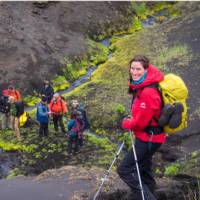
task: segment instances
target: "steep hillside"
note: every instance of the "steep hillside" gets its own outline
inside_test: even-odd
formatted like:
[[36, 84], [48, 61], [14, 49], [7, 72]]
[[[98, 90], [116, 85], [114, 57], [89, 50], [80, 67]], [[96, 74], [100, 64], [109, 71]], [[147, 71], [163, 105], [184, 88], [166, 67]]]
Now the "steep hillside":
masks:
[[6, 82], [13, 82], [25, 93], [34, 89], [37, 89], [42, 79], [46, 78], [53, 79], [58, 74], [62, 74], [62, 66], [61, 62], [65, 56], [65, 58], [81, 57], [87, 50], [89, 45], [86, 39], [91, 36], [94, 38], [102, 34], [110, 34], [115, 31], [119, 31], [127, 28], [132, 23], [132, 19], [128, 9], [129, 3], [127, 2], [42, 2], [0, 2], [0, 33], [1, 37], [0, 46], [0, 65], [1, 71], [0, 75], [1, 83]]
[[[77, 167], [66, 167], [56, 170], [51, 170], [43, 173], [36, 178], [37, 181], [41, 181], [42, 188], [53, 187], [53, 192], [61, 191], [56, 198], [64, 199], [69, 194], [73, 200], [77, 199], [88, 200], [93, 196], [105, 173], [104, 169], [93, 168], [94, 166], [102, 166], [107, 168], [111, 162], [117, 150], [118, 137], [123, 132], [119, 128], [120, 120], [123, 116], [129, 114], [131, 98], [127, 93], [128, 63], [131, 58], [136, 54], [146, 54], [150, 59], [152, 64], [154, 64], [166, 73], [172, 72], [181, 75], [188, 86], [189, 92], [188, 106], [189, 119], [188, 128], [176, 135], [168, 137], [168, 141], [156, 154], [154, 160], [154, 170], [157, 175], [156, 179], [158, 184], [156, 191], [159, 200], [178, 200], [193, 199], [191, 191], [198, 192], [199, 188], [199, 157], [200, 125], [199, 121], [200, 115], [199, 87], [200, 81], [199, 76], [200, 70], [199, 65], [200, 43], [199, 36], [200, 2], [179, 2], [176, 6], [177, 10], [183, 11], [181, 15], [177, 17], [134, 33], [111, 38], [112, 43], [111, 48], [113, 52], [112, 57], [98, 68], [93, 74], [91, 80], [66, 95], [67, 101], [76, 98], [86, 105], [86, 109], [91, 125], [92, 133], [90, 132], [90, 137], [86, 137], [86, 143], [82, 149], [82, 153], [72, 159], [67, 158], [65, 139], [61, 133], [56, 133], [52, 131], [53, 127], [50, 125], [51, 132], [48, 138], [41, 140], [36, 135], [36, 129], [28, 130], [23, 128], [23, 140], [18, 143], [13, 138], [11, 131], [6, 134], [2, 134], [2, 139], [5, 146], [10, 142], [14, 143], [11, 146], [14, 150], [16, 146], [24, 159], [21, 166], [29, 172], [37, 169], [36, 173], [40, 172], [53, 166], [57, 168], [62, 165], [67, 164], [72, 164], [76, 165], [80, 164], [85, 168]], [[103, 189], [99, 199], [119, 199], [124, 200], [130, 199], [131, 192], [115, 173], [111, 173], [108, 181]], [[36, 191], [41, 191], [41, 189], [37, 190], [38, 184], [30, 180], [17, 180], [11, 181], [2, 180], [0, 183], [4, 186], [11, 183], [12, 187], [6, 195], [12, 195], [19, 186], [25, 182], [29, 184], [24, 192], [28, 195], [33, 186]], [[58, 182], [62, 189], [54, 187]], [[6, 191], [2, 186], [2, 192]], [[35, 198], [39, 198], [37, 192]], [[76, 186], [79, 191], [75, 191]], [[78, 184], [81, 180], [81, 186]]]
[[129, 61], [135, 54], [146, 54], [150, 59], [152, 64], [157, 65], [165, 74], [172, 72], [181, 75], [188, 86], [189, 92], [188, 104], [189, 110], [189, 121], [188, 130], [192, 131], [192, 129], [199, 130], [198, 123], [194, 123], [199, 121], [199, 106], [200, 106], [198, 93], [199, 75], [198, 59], [199, 57], [199, 41], [198, 37], [199, 23], [198, 24], [199, 16], [198, 2], [196, 3], [191, 3], [185, 8], [183, 4], [178, 4], [179, 9], [183, 11], [183, 15], [160, 25], [154, 26], [140, 31], [136, 33], [112, 39], [113, 42], [111, 48], [115, 50], [112, 57], [106, 63], [101, 65], [94, 73], [91, 81], [66, 96], [70, 99], [71, 97], [77, 96], [87, 104], [88, 111], [94, 128], [116, 128], [117, 124], [117, 113], [115, 109], [118, 104], [123, 104], [126, 108], [126, 114], [128, 114], [130, 105], [131, 97], [127, 96], [128, 63]]

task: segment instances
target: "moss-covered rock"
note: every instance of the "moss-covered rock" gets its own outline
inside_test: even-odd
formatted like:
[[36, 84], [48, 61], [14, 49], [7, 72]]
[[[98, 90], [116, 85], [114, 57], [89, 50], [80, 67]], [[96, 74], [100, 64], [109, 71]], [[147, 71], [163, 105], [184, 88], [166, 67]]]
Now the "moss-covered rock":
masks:
[[66, 79], [64, 76], [57, 76], [53, 81], [53, 87], [55, 92], [67, 89], [70, 85], [70, 84]]

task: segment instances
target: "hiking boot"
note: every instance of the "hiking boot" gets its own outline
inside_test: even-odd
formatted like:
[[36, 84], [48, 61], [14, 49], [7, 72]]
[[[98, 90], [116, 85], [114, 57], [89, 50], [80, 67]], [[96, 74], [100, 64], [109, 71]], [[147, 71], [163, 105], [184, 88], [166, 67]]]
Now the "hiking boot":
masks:
[[[156, 200], [156, 197], [154, 196], [146, 185], [147, 184], [143, 184], [143, 189], [144, 199], [147, 200]], [[132, 190], [131, 197], [130, 199], [133, 200], [143, 200], [141, 190], [134, 190], [133, 192]]]
[[144, 194], [145, 200], [156, 200], [156, 198], [152, 192], [150, 190], [146, 184], [143, 184]]
[[144, 200], [142, 199], [141, 190], [133, 190], [131, 193], [129, 198], [127, 199], [136, 200]]
[[172, 128], [177, 128], [181, 123], [182, 117], [182, 113], [184, 110], [184, 108], [182, 104], [183, 103], [177, 102], [175, 103], [174, 104], [174, 112], [169, 122], [169, 127]]
[[158, 121], [160, 126], [162, 127], [168, 124], [171, 116], [173, 114], [174, 110], [174, 106], [170, 104], [166, 104], [163, 108], [162, 111], [159, 121]]

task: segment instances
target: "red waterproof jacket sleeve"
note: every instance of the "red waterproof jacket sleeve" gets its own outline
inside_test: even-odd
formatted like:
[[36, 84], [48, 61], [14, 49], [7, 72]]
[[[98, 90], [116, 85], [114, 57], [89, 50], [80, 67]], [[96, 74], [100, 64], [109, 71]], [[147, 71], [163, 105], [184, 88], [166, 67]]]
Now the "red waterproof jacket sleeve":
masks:
[[160, 112], [161, 100], [160, 95], [158, 91], [152, 88], [144, 88], [144, 89], [139, 91], [137, 96], [132, 106], [132, 117], [130, 120], [130, 129], [134, 131], [139, 131], [144, 130], [147, 126], [151, 124], [152, 126], [152, 120], [155, 118], [159, 119]]

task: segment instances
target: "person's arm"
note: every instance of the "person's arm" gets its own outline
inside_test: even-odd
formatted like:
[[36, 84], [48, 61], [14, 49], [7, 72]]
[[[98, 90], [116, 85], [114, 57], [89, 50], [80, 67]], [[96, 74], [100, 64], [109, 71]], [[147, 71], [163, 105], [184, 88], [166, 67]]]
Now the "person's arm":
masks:
[[65, 100], [61, 100], [62, 106], [62, 110], [64, 114], [68, 112], [68, 110], [65, 102], [63, 101]]
[[132, 116], [133, 117], [124, 119], [122, 123], [122, 127], [125, 129], [136, 131], [139, 130], [144, 130], [149, 124], [153, 118], [155, 114], [155, 111], [160, 108], [160, 102], [161, 104], [159, 92], [152, 88], [145, 88], [142, 92], [140, 97], [135, 103], [132, 107]]
[[68, 131], [70, 131], [73, 127], [75, 122], [76, 121], [71, 119], [68, 123]]
[[21, 95], [19, 91], [17, 90], [15, 90], [17, 101], [21, 101]]
[[52, 112], [52, 107], [53, 101], [51, 99], [49, 106], [49, 111]]

